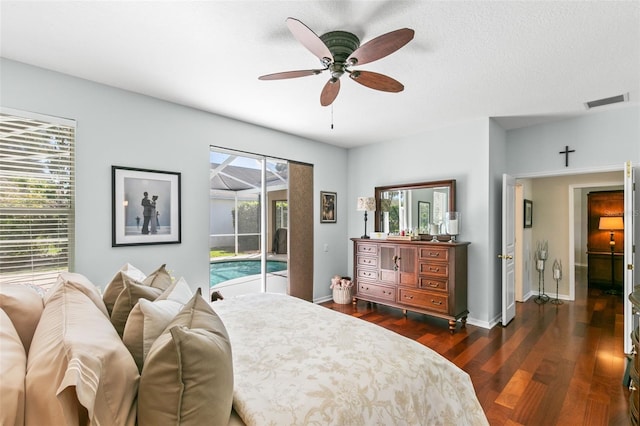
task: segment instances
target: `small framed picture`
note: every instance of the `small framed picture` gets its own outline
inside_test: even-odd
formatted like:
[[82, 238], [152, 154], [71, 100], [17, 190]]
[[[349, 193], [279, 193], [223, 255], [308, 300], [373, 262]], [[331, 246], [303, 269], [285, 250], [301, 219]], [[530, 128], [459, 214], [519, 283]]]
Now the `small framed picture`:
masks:
[[532, 201], [530, 200], [525, 199], [524, 202], [524, 228], [532, 228]]
[[115, 166], [112, 166], [112, 247], [136, 245], [163, 244], [172, 244], [181, 243], [181, 214], [180, 173]]
[[336, 214], [337, 194], [334, 192], [320, 191], [320, 223], [336, 223]]

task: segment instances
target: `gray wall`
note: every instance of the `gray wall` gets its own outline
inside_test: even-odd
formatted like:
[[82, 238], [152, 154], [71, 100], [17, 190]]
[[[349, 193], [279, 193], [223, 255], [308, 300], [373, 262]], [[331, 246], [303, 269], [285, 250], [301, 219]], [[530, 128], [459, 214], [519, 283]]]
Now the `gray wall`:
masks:
[[[501, 175], [505, 172], [521, 177], [551, 174], [577, 173], [622, 166], [624, 161], [640, 162], [640, 107], [618, 108], [592, 113], [582, 117], [505, 132], [489, 118], [483, 118], [384, 143], [347, 150], [285, 134], [64, 75], [2, 59], [0, 63], [0, 100], [3, 106], [77, 120], [77, 251], [76, 268], [98, 284], [107, 282], [115, 271], [127, 261], [149, 272], [162, 262], [195, 287], [208, 282], [209, 170], [209, 144], [255, 152], [314, 164], [314, 230], [314, 296], [316, 300], [329, 296], [329, 278], [335, 274], [350, 275], [352, 270], [352, 246], [348, 238], [362, 235], [363, 215], [355, 210], [358, 196], [373, 196], [374, 186], [447, 179], [457, 179], [457, 209], [463, 213], [460, 240], [469, 241], [469, 322], [484, 326], [494, 325], [500, 314], [501, 280], [496, 255], [500, 249], [500, 221]], [[182, 172], [183, 243], [179, 245], [111, 248], [111, 164]], [[319, 194], [321, 190], [338, 192], [337, 224], [319, 224]], [[577, 152], [570, 157], [570, 167], [564, 168], [564, 157], [558, 154], [567, 144]]]
[[[85, 275], [97, 285], [103, 286], [124, 263], [128, 262], [149, 273], [164, 262], [175, 276], [183, 276], [192, 287], [208, 286], [209, 242], [209, 145], [215, 145], [314, 164], [314, 229], [308, 229], [314, 235], [314, 299], [330, 296], [330, 276], [347, 273], [347, 250], [344, 240], [347, 230], [346, 166], [347, 152], [343, 149], [270, 130], [159, 100], [0, 58], [0, 103], [5, 107], [73, 119], [77, 121], [76, 182], [76, 249], [75, 270]], [[111, 248], [111, 165], [182, 172], [182, 244]], [[319, 224], [319, 190], [334, 191], [338, 194], [338, 220], [336, 224]], [[323, 252], [324, 243], [328, 245], [329, 251]]]
[[[627, 107], [592, 112], [582, 117], [514, 130], [504, 131], [491, 119], [481, 119], [435, 130], [396, 141], [350, 150], [348, 154], [349, 180], [348, 199], [354, 205], [357, 196], [373, 195], [374, 186], [453, 178], [457, 180], [457, 205], [463, 216], [461, 240], [469, 241], [469, 323], [489, 327], [498, 321], [501, 313], [501, 280], [500, 263], [496, 260], [501, 246], [501, 175], [507, 173], [519, 177], [561, 174], [575, 174], [603, 170], [621, 169], [624, 162], [630, 160], [635, 164], [640, 163], [640, 107]], [[348, 235], [352, 237], [360, 235], [362, 218], [354, 208], [350, 213]], [[558, 154], [567, 144], [577, 152], [570, 156], [570, 166], [565, 168], [564, 157]], [[525, 197], [529, 198], [533, 195], [525, 192]]]

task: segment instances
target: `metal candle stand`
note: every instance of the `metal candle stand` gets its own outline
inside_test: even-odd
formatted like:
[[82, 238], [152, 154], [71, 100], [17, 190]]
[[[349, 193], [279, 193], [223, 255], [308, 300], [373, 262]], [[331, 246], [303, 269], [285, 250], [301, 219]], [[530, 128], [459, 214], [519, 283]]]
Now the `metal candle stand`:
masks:
[[558, 297], [558, 292], [559, 282], [562, 277], [562, 266], [560, 261], [556, 259], [554, 262], [553, 267], [553, 276], [556, 281], [556, 298], [552, 300], [551, 301], [552, 304], [559, 305], [563, 304], [563, 301], [559, 300]]
[[545, 262], [548, 256], [547, 245], [546, 240], [542, 245], [538, 242], [538, 248], [536, 252], [536, 268], [539, 273], [539, 291], [538, 296], [533, 300], [538, 304], [542, 304], [547, 303], [550, 299], [550, 297], [544, 293], [544, 276]]

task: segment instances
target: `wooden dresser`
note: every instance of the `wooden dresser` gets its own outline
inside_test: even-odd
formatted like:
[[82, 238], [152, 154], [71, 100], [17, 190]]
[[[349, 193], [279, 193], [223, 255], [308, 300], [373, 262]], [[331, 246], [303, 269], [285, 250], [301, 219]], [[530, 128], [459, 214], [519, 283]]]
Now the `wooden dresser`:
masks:
[[639, 420], [640, 416], [639, 412], [640, 402], [640, 381], [639, 377], [640, 367], [640, 345], [639, 341], [640, 331], [640, 286], [636, 286], [634, 292], [632, 292], [628, 299], [633, 303], [634, 324], [634, 328], [632, 332], [632, 339], [634, 347], [632, 358], [629, 365], [629, 385], [630, 393], [629, 408], [630, 424], [636, 426], [640, 424]]
[[467, 247], [470, 243], [460, 242], [453, 243], [443, 242], [382, 240], [353, 238], [354, 248], [354, 275], [356, 292], [354, 298], [354, 303], [358, 299], [382, 304], [402, 309], [404, 313], [408, 310], [446, 319], [449, 321], [449, 327], [451, 334], [455, 331], [457, 320], [461, 319], [461, 328], [465, 326], [468, 313], [467, 306]]

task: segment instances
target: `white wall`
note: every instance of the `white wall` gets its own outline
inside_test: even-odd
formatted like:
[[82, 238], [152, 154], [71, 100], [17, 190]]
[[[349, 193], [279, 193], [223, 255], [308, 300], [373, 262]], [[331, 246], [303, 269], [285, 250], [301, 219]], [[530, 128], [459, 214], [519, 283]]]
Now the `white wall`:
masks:
[[[348, 236], [352, 238], [362, 235], [363, 219], [362, 212], [356, 211], [356, 199], [360, 196], [374, 196], [374, 187], [403, 183], [413, 183], [436, 180], [456, 179], [456, 196], [457, 210], [463, 213], [459, 240], [471, 242], [468, 251], [469, 265], [468, 270], [469, 322], [486, 326], [493, 315], [493, 289], [495, 282], [492, 269], [488, 269], [486, 264], [493, 264], [496, 256], [490, 253], [490, 233], [495, 219], [489, 213], [489, 205], [487, 196], [490, 192], [489, 168], [489, 119], [481, 119], [390, 142], [351, 149], [348, 154], [349, 181], [348, 192], [349, 225]], [[349, 240], [349, 268], [353, 269], [352, 244]]]
[[[507, 149], [508, 167], [507, 172], [516, 176], [523, 176], [577, 173], [615, 167], [621, 169], [625, 161], [631, 160], [637, 165], [640, 160], [640, 107], [634, 107], [605, 109], [599, 112], [595, 110], [584, 116], [556, 122], [507, 131]], [[569, 154], [569, 167], [565, 167], [565, 156], [558, 153], [564, 150], [566, 145], [577, 152]]]
[[[77, 121], [76, 182], [76, 249], [75, 270], [85, 275], [97, 285], [103, 286], [126, 261], [149, 273], [163, 262], [177, 276], [183, 276], [192, 287], [208, 287], [209, 265], [209, 145], [215, 145], [314, 164], [314, 228], [308, 231], [314, 235], [314, 299], [330, 296], [329, 284], [331, 275], [347, 273], [347, 249], [343, 241], [347, 234], [346, 209], [341, 211], [341, 206], [346, 206], [347, 152], [343, 149], [270, 130], [159, 100], [0, 58], [0, 103], [5, 107], [73, 119]], [[182, 172], [182, 244], [111, 248], [111, 165]], [[319, 190], [335, 191], [338, 195], [338, 220], [336, 224], [319, 224]], [[324, 243], [328, 245], [329, 251], [323, 252]]]
[[[211, 144], [314, 164], [314, 256], [314, 300], [330, 295], [329, 280], [333, 274], [352, 275], [352, 246], [348, 238], [362, 235], [362, 215], [354, 208], [358, 196], [373, 196], [374, 186], [446, 179], [457, 179], [457, 205], [463, 216], [461, 240], [469, 241], [469, 321], [482, 325], [492, 324], [500, 310], [496, 305], [501, 289], [496, 257], [500, 242], [497, 178], [505, 171], [517, 177], [574, 173], [601, 168], [621, 167], [624, 161], [640, 162], [640, 107], [617, 108], [559, 122], [503, 132], [489, 119], [480, 119], [381, 144], [353, 149], [349, 151], [56, 73], [0, 59], [0, 101], [3, 106], [77, 120], [77, 251], [76, 268], [98, 284], [107, 282], [115, 270], [128, 261], [148, 272], [164, 262], [194, 286], [201, 286], [208, 281], [209, 148]], [[183, 243], [179, 245], [111, 248], [111, 164], [182, 172]], [[337, 224], [319, 224], [319, 194], [320, 190], [337, 192]], [[566, 144], [577, 151], [570, 158], [570, 167], [564, 168], [564, 157], [558, 154]], [[501, 151], [506, 146], [506, 159]]]
[[[586, 116], [504, 132], [493, 120], [480, 119], [381, 144], [353, 149], [348, 152], [349, 181], [348, 200], [351, 206], [348, 234], [350, 238], [361, 235], [362, 217], [355, 209], [355, 201], [358, 196], [372, 195], [376, 186], [453, 178], [457, 180], [457, 206], [464, 216], [460, 240], [470, 241], [469, 252], [469, 322], [485, 326], [494, 325], [500, 316], [501, 279], [500, 266], [497, 256], [501, 249], [501, 174], [506, 173], [520, 177], [583, 173], [587, 171], [621, 169], [624, 161], [640, 162], [640, 107], [626, 107], [590, 113]], [[525, 253], [532, 253], [531, 244], [535, 244], [532, 230], [524, 230]], [[564, 157], [558, 153], [568, 145], [577, 152], [570, 156], [570, 167], [564, 168]], [[533, 199], [532, 183], [524, 181], [524, 197]], [[538, 283], [530, 278], [524, 282], [526, 292]], [[352, 255], [352, 247], [349, 241], [349, 251]], [[354, 267], [350, 257], [349, 268]]]
[[[536, 240], [548, 239], [551, 256], [561, 256], [565, 275], [572, 266], [568, 262], [568, 193], [570, 185], [581, 186], [611, 181], [605, 172], [616, 170], [622, 171], [624, 162], [631, 161], [637, 166], [640, 161], [640, 106], [615, 107], [595, 110], [584, 116], [556, 122], [507, 131], [507, 172], [515, 176], [525, 176], [537, 179], [526, 179], [525, 198], [534, 200], [534, 227], [530, 230], [529, 255], [534, 256]], [[559, 153], [567, 146], [576, 151], [569, 156], [569, 166], [565, 168], [565, 156]], [[559, 294], [568, 296], [568, 277], [560, 286]], [[537, 291], [538, 283], [537, 271], [532, 269], [532, 290]], [[585, 229], [586, 213], [579, 217], [576, 226]], [[576, 262], [586, 264], [584, 257], [574, 252]], [[622, 174], [611, 173], [617, 181], [622, 181]], [[587, 244], [579, 238], [578, 245]], [[564, 234], [567, 238], [557, 239]], [[545, 282], [549, 284], [549, 276]]]

